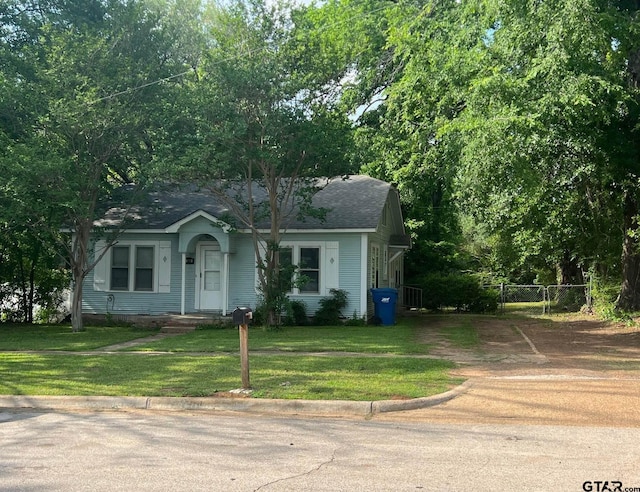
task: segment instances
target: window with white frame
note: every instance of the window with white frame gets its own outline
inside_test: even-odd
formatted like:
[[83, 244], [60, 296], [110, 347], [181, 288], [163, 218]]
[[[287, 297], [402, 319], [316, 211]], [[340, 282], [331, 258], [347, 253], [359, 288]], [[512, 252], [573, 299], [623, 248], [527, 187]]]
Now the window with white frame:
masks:
[[110, 247], [104, 241], [100, 240], [94, 244], [94, 254], [100, 256], [93, 270], [93, 290], [99, 291], [143, 292], [166, 293], [171, 292], [171, 241], [162, 241], [146, 240], [134, 241], [122, 240]]
[[291, 293], [296, 294], [317, 294], [321, 292], [321, 267], [321, 256], [322, 250], [321, 246], [311, 245], [292, 244], [280, 246], [280, 264], [283, 269], [291, 265], [297, 265], [297, 278], [303, 281], [297, 286], [292, 288]]
[[154, 246], [128, 245], [117, 245], [112, 248], [111, 255], [111, 261], [110, 290], [123, 291], [145, 291], [150, 292], [154, 290], [154, 278], [155, 250]]
[[111, 251], [111, 277], [110, 286], [111, 290], [129, 290], [129, 271], [130, 253], [129, 255], [130, 247], [128, 246], [114, 246]]
[[[284, 240], [279, 247], [279, 261], [281, 274], [286, 271], [292, 272], [291, 283], [289, 294], [294, 295], [329, 295], [331, 289], [340, 289], [340, 265], [339, 242], [335, 241], [300, 240]], [[255, 283], [256, 292], [259, 292], [259, 274], [256, 270]], [[266, 251], [266, 244], [261, 244], [262, 252]], [[305, 282], [295, 282], [303, 277]]]
[[[280, 270], [281, 274], [285, 274], [285, 272], [290, 271], [293, 264], [293, 249], [290, 247], [281, 247], [279, 250], [279, 258]], [[285, 291], [288, 293], [292, 293], [294, 277], [287, 278], [290, 283], [290, 287]]]
[[154, 291], [154, 275], [155, 251], [153, 246], [136, 246], [135, 251], [134, 291]]

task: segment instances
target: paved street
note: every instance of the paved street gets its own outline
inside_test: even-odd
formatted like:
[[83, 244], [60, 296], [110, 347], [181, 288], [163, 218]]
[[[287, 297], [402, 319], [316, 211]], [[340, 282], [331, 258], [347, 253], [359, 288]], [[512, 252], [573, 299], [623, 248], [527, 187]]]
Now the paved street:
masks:
[[195, 490], [246, 491], [410, 491], [581, 490], [585, 481], [620, 481], [627, 487], [640, 487], [640, 430], [602, 427], [540, 426], [388, 422], [355, 420], [276, 418], [266, 416], [132, 412], [50, 413], [22, 412], [0, 414], [0, 489], [4, 491], [99, 491], [135, 490], [156, 491]]

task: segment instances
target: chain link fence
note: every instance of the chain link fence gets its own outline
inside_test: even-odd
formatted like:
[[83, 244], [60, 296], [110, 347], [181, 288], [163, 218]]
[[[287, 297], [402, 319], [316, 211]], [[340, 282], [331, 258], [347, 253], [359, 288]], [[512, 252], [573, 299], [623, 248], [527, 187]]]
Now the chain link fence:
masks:
[[[494, 290], [498, 296], [498, 309], [501, 314], [517, 314], [533, 316], [538, 316], [568, 312], [580, 312], [585, 306], [589, 308], [592, 306], [591, 289], [590, 285], [552, 285], [548, 286], [536, 285], [516, 285], [500, 284], [498, 285], [483, 285], [485, 289]], [[410, 311], [421, 312], [429, 311], [423, 306], [423, 289], [403, 285], [399, 295], [399, 305]]]
[[489, 285], [484, 287], [497, 290], [500, 294], [500, 312], [505, 313], [532, 315], [541, 315], [566, 312], [578, 312], [585, 306], [590, 307], [592, 302], [590, 285], [552, 285], [548, 286], [534, 285], [512, 285], [502, 284], [500, 285]]

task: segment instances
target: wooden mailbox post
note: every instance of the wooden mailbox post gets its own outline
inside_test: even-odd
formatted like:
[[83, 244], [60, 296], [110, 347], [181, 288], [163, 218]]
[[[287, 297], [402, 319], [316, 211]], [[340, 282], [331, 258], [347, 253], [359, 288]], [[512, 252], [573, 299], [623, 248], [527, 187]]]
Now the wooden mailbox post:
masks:
[[242, 390], [243, 389], [247, 390], [251, 388], [250, 384], [249, 371], [248, 344], [248, 323], [252, 318], [252, 310], [249, 308], [244, 308], [237, 307], [232, 313], [232, 318], [234, 323], [238, 324], [239, 328], [240, 345]]

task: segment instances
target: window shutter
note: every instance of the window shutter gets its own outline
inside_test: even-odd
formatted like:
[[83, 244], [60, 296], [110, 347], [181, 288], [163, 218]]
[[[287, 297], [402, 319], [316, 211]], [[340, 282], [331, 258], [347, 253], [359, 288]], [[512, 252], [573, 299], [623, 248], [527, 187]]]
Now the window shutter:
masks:
[[325, 295], [329, 295], [330, 289], [339, 289], [339, 242], [327, 242], [325, 246], [325, 259], [323, 271], [324, 273], [324, 277]]
[[158, 249], [158, 264], [159, 280], [158, 291], [161, 293], [170, 293], [171, 267], [171, 241], [160, 241]]
[[[93, 287], [94, 291], [104, 291], [108, 290], [107, 282], [106, 282], [108, 270], [108, 260], [110, 256], [110, 253], [106, 253], [94, 267], [93, 272]], [[94, 258], [95, 258], [102, 254], [106, 246], [105, 241], [99, 240], [94, 245]]]

